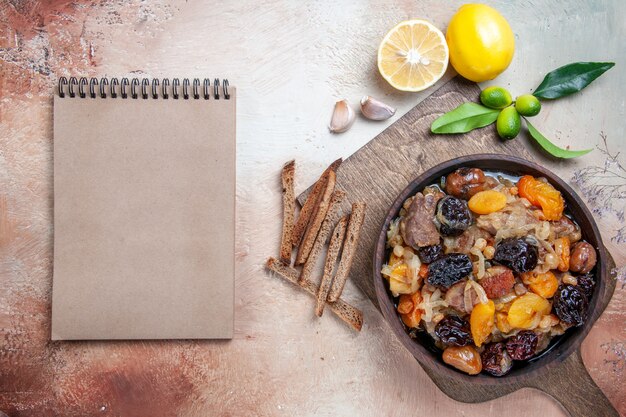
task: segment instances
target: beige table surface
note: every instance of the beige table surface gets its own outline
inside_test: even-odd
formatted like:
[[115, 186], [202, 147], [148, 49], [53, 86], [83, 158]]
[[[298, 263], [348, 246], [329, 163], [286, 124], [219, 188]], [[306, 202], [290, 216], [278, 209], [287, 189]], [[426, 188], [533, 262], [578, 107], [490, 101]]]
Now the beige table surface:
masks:
[[[501, 416], [564, 416], [559, 404], [540, 392], [525, 390], [487, 404], [461, 405], [442, 394], [393, 336], [380, 315], [354, 286], [348, 285], [345, 295], [366, 314], [364, 330], [358, 335], [329, 315], [314, 320], [311, 300], [287, 284], [264, 273], [262, 261], [278, 251], [281, 206], [277, 175], [286, 159], [298, 159], [297, 190], [303, 190], [333, 158], [350, 155], [428, 94], [403, 94], [390, 89], [375, 71], [375, 50], [387, 30], [403, 19], [424, 17], [443, 29], [461, 1], [248, 1], [214, 2], [162, 0], [130, 1], [3, 0], [0, 4], [0, 409], [12, 416], [166, 416], [322, 416], [355, 415]], [[231, 342], [57, 343], [49, 342], [52, 247], [52, 88], [60, 75], [175, 77], [228, 77], [238, 88], [237, 275], [235, 337]], [[562, 146], [598, 147], [592, 154], [575, 161], [556, 163], [538, 155], [549, 167], [571, 181], [594, 210], [607, 245], [617, 260], [620, 278], [611, 304], [583, 344], [583, 359], [595, 380], [622, 414], [626, 414], [626, 232], [624, 221], [626, 182], [624, 147], [626, 36], [626, 3], [622, 1], [489, 1], [508, 18], [516, 34], [517, 50], [509, 70], [496, 81], [519, 95], [537, 86], [546, 72], [571, 61], [612, 60], [618, 65], [581, 94], [545, 105], [535, 124]], [[344, 97], [355, 103], [366, 93], [399, 107], [396, 118], [380, 124], [359, 119], [350, 132], [334, 137], [326, 129], [334, 101]], [[593, 175], [594, 166], [607, 171]]]

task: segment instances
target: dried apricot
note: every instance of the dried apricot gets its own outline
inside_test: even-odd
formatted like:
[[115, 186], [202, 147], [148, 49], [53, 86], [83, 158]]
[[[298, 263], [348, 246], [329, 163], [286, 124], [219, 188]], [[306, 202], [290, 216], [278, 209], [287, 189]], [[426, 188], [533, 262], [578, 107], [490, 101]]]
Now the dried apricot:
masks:
[[522, 279], [532, 292], [544, 298], [551, 298], [555, 293], [558, 287], [558, 281], [555, 275], [551, 271], [537, 274], [532, 272], [522, 274]]
[[[418, 328], [421, 320], [422, 310], [418, 306], [422, 301], [422, 297], [420, 291], [417, 291], [412, 294], [401, 296], [400, 303], [405, 302], [405, 306], [410, 302], [412, 306], [411, 310], [405, 314], [401, 314], [401, 319], [405, 325], [411, 328]], [[400, 308], [400, 304], [398, 306], [398, 311]], [[402, 309], [406, 311], [406, 307]]]
[[492, 332], [495, 321], [495, 305], [493, 301], [489, 300], [487, 304], [477, 304], [472, 310], [470, 318], [470, 326], [473, 339], [476, 346], [480, 347]]
[[500, 332], [505, 333], [509, 333], [512, 329], [508, 321], [507, 313], [503, 312], [497, 312], [496, 315], [496, 326]]
[[408, 271], [408, 265], [405, 263], [395, 264], [394, 266], [391, 273], [391, 277], [402, 281], [406, 281], [406, 279]]
[[547, 220], [559, 220], [562, 216], [565, 204], [564, 200], [560, 192], [554, 188], [551, 184], [539, 180], [529, 175], [525, 175], [519, 180], [517, 185], [519, 196], [527, 199], [533, 205], [541, 208]]
[[402, 314], [407, 314], [411, 312], [413, 310], [414, 306], [413, 302], [411, 298], [411, 295], [406, 294], [402, 294], [399, 298], [398, 306], [397, 307], [397, 311]]
[[482, 362], [479, 354], [476, 349], [470, 346], [456, 347], [458, 346], [452, 346], [445, 349], [442, 359], [447, 364], [470, 375], [475, 375], [481, 372], [482, 368]]
[[506, 206], [507, 198], [503, 193], [493, 190], [488, 190], [484, 191], [480, 191], [469, 199], [468, 205], [471, 211], [478, 214], [488, 214], [499, 211]]
[[551, 310], [551, 303], [544, 298], [534, 293], [529, 292], [513, 301], [508, 313], [508, 322], [513, 328], [524, 329], [531, 329], [537, 327], [543, 316], [549, 314]]
[[563, 237], [555, 240], [554, 247], [555, 245], [555, 252], [559, 260], [558, 269], [559, 271], [564, 272], [568, 271], [570, 267], [570, 242], [568, 237]]

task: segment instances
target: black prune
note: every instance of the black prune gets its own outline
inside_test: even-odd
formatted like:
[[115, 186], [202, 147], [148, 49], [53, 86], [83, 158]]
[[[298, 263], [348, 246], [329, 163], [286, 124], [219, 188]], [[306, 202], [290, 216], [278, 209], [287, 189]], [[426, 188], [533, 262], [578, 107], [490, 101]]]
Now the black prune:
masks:
[[418, 248], [417, 253], [418, 251], [418, 256], [421, 262], [429, 264], [440, 258], [444, 255], [443, 248], [441, 244], [434, 245], [428, 246]]
[[511, 337], [506, 340], [506, 350], [513, 360], [525, 360], [530, 358], [535, 355], [539, 339], [538, 335], [532, 331], [526, 330], [520, 332], [516, 335]]
[[582, 289], [577, 286], [566, 284], [561, 284], [554, 295], [553, 308], [560, 320], [566, 323], [577, 327], [582, 325], [586, 321], [588, 313], [588, 301]]
[[503, 240], [497, 245], [493, 260], [498, 263], [508, 267], [519, 273], [529, 272], [537, 266], [538, 260], [538, 247], [523, 239], [517, 238], [508, 238]]
[[468, 255], [457, 253], [453, 253], [451, 254], [445, 255], [428, 265], [428, 273], [427, 282], [432, 285], [447, 289], [452, 285], [469, 275], [473, 269], [472, 263]]
[[472, 216], [466, 202], [458, 198], [451, 196], [446, 196], [439, 200], [437, 205], [436, 218], [439, 231], [443, 236], [458, 236], [468, 229], [472, 222]]
[[450, 315], [443, 318], [435, 327], [435, 333], [445, 345], [462, 346], [473, 344], [473, 339], [471, 335], [470, 325], [466, 320], [460, 317], [452, 315]]
[[487, 345], [481, 354], [482, 366], [482, 370], [494, 376], [502, 376], [508, 373], [512, 369], [513, 362], [505, 347], [504, 343], [500, 342]]
[[585, 295], [588, 301], [591, 299], [595, 285], [595, 280], [593, 274], [589, 273], [584, 275], [577, 277], [577, 285]]

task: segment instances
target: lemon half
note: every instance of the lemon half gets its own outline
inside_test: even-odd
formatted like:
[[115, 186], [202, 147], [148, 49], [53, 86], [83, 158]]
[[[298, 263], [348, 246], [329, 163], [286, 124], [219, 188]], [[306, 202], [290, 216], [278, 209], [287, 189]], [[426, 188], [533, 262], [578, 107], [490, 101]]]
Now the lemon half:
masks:
[[381, 43], [378, 50], [378, 68], [380, 73], [386, 81], [398, 90], [415, 92], [424, 90], [437, 82], [444, 74], [447, 68], [449, 55], [448, 47], [444, 36], [441, 31], [425, 20], [409, 20], [400, 23], [389, 31]]

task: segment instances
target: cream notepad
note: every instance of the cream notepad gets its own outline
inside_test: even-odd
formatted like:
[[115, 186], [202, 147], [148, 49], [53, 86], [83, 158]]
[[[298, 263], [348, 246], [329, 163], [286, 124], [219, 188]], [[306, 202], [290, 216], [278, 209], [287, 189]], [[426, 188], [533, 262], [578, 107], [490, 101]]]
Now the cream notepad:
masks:
[[184, 82], [133, 81], [70, 79], [69, 85], [62, 77], [59, 87], [60, 92], [54, 99], [54, 261], [52, 311], [52, 340], [107, 339], [232, 338], [233, 329], [234, 246], [235, 224], [235, 89], [219, 82]]

